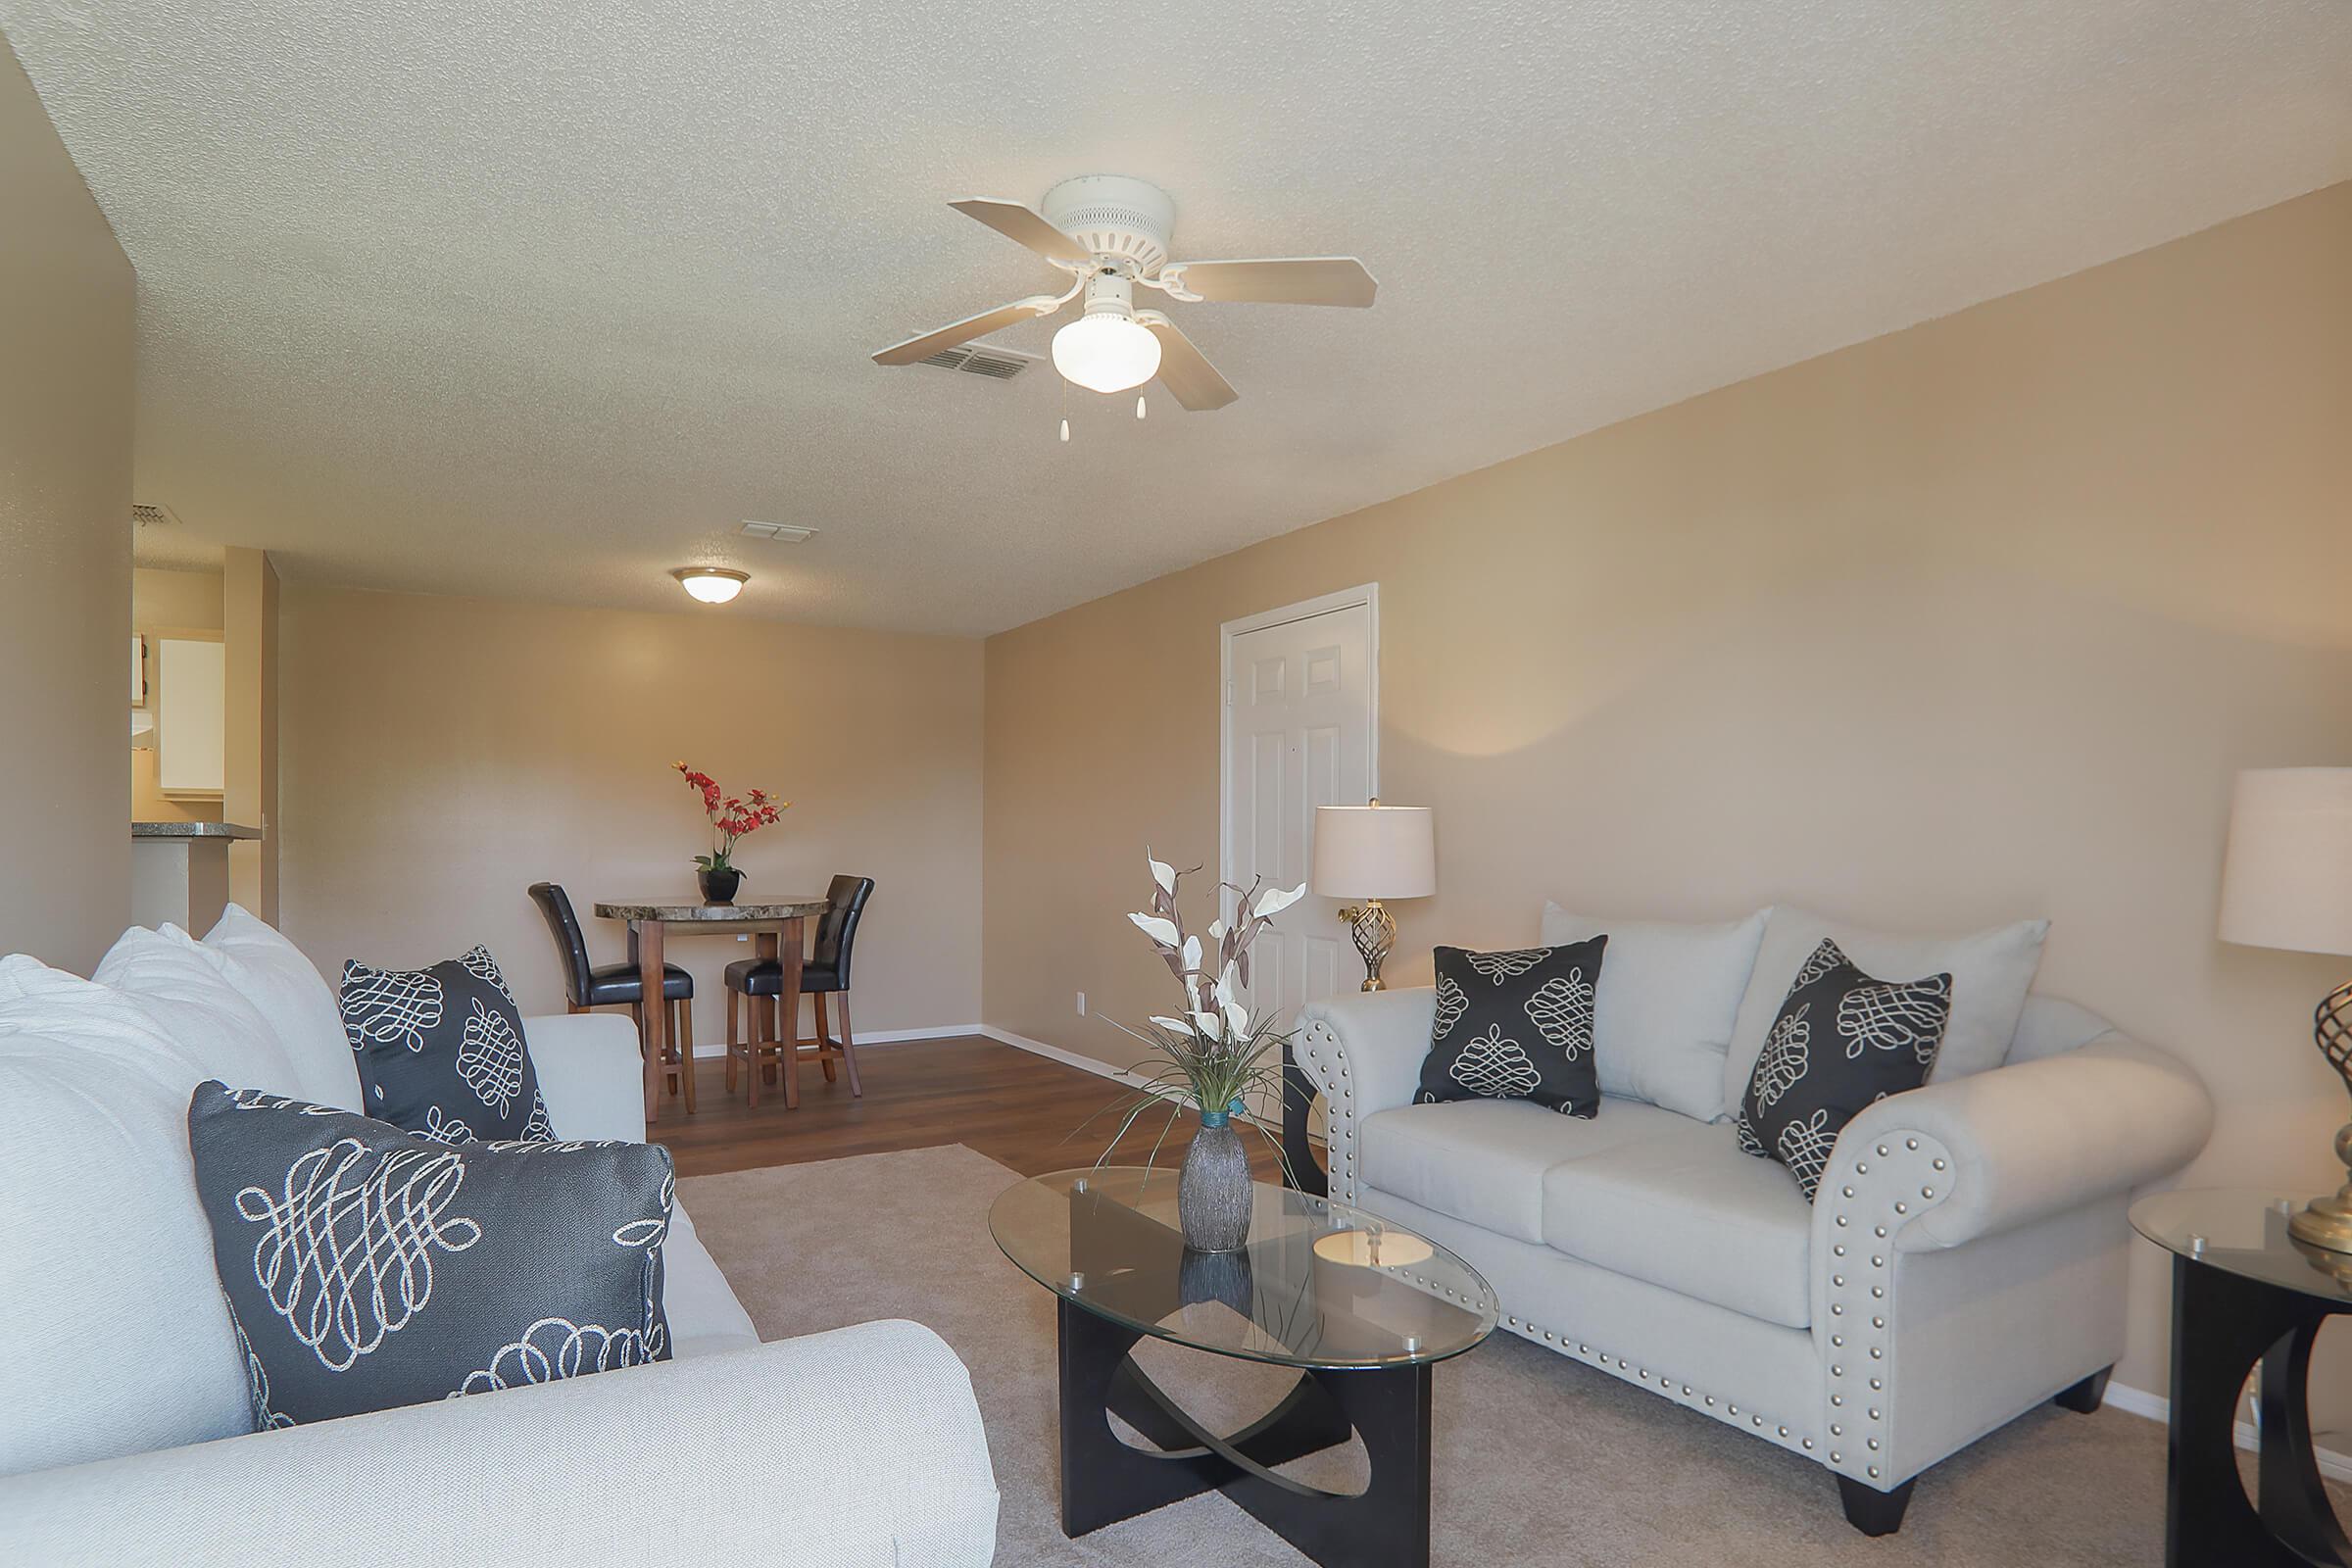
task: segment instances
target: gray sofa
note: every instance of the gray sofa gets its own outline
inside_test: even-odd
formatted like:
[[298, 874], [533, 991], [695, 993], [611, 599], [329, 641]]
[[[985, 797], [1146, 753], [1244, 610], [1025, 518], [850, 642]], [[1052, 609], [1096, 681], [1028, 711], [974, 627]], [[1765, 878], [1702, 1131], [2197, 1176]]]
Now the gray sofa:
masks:
[[1781, 1165], [1740, 1152], [1732, 1125], [1611, 1095], [1590, 1121], [1514, 1101], [1414, 1102], [1433, 1030], [1435, 993], [1424, 988], [1347, 996], [1304, 1008], [1294, 1062], [1328, 1102], [1328, 1181], [1332, 1196], [1427, 1234], [1476, 1265], [1497, 1289], [1507, 1331], [1818, 1462], [1837, 1475], [1850, 1520], [1871, 1535], [1897, 1529], [1916, 1476], [1971, 1442], [2051, 1397], [2093, 1409], [2125, 1342], [2127, 1205], [2132, 1188], [2180, 1168], [2204, 1146], [2212, 1111], [2204, 1086], [2180, 1063], [2067, 1001], [2027, 996], [2002, 1064], [1879, 1101], [1843, 1128], [1814, 1202]]
[[[47, 1565], [315, 1561], [351, 1564], [471, 1561], [550, 1565], [775, 1563], [826, 1568], [977, 1568], [993, 1559], [998, 1495], [966, 1369], [935, 1333], [910, 1322], [876, 1322], [763, 1345], [680, 1203], [664, 1248], [671, 1361], [259, 1434], [191, 1439], [244, 1428], [241, 1358], [210, 1382], [226, 1319], [201, 1290], [210, 1244], [194, 1206], [159, 1203], [185, 1161], [185, 1085], [204, 1076], [243, 1077], [259, 1058], [208, 1059], [207, 1048], [136, 1037], [140, 1017], [106, 989], [11, 957], [0, 969], [0, 1214], [1, 1324], [56, 1342], [70, 1326], [112, 1315], [149, 1348], [118, 1358], [99, 1338], [0, 1377], [9, 1414], [0, 1484], [0, 1562]], [[639, 1056], [631, 1025], [610, 1014], [528, 1018], [527, 1043], [558, 1138], [641, 1140], [645, 1134]], [[152, 1184], [136, 1205], [88, 1204], [90, 1235], [64, 1235], [30, 1204], [75, 1152], [98, 1167], [149, 1164]], [[228, 1394], [225, 1411], [156, 1396], [173, 1378]], [[302, 1063], [351, 1082], [347, 1051], [342, 1061]], [[187, 1300], [139, 1298], [183, 1288]], [[171, 1273], [167, 1253], [198, 1262]], [[159, 1366], [156, 1345], [181, 1358]]]

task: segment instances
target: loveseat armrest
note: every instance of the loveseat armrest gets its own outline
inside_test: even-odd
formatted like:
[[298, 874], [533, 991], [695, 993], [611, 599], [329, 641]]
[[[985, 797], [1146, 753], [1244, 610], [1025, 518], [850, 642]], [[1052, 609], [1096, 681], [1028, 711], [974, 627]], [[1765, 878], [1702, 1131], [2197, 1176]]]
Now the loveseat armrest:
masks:
[[[1915, 1195], [1894, 1194], [1898, 1250], [1909, 1251], [1953, 1248], [2124, 1192], [2179, 1170], [2202, 1150], [2215, 1120], [2211, 1097], [2194, 1071], [2168, 1054], [2113, 1031], [2069, 1053], [1987, 1071], [1888, 1098], [1862, 1110], [1838, 1137], [1822, 1184], [1824, 1200], [1849, 1186], [1917, 1188]], [[1817, 1238], [1832, 1203], [1817, 1207]]]
[[591, 1013], [539, 1015], [523, 1019], [525, 1041], [555, 1135], [565, 1140], [644, 1141], [646, 1133], [643, 1067], [635, 1027], [622, 1013]]
[[[998, 1495], [966, 1368], [934, 1333], [910, 1322], [877, 1322], [753, 1348], [29, 1474], [0, 1481], [0, 1561], [69, 1568], [200, 1562], [314, 1562], [355, 1565], [471, 1561], [589, 1568], [593, 1565], [768, 1563], [852, 1568], [981, 1568], [993, 1558]], [[794, 1485], [744, 1485], [747, 1457], [792, 1454]]]
[[1326, 1099], [1331, 1195], [1348, 1203], [1356, 1200], [1357, 1132], [1364, 1118], [1410, 1102], [1419, 1083], [1422, 1062], [1429, 1051], [1436, 1007], [1435, 989], [1423, 987], [1344, 995], [1303, 1006], [1292, 1052], [1298, 1066]]

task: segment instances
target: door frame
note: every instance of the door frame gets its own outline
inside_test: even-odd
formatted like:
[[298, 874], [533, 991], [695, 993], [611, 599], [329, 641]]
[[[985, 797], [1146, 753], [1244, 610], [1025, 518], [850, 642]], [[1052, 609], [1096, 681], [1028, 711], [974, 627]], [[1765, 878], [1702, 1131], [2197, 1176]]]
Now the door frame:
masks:
[[[1219, 628], [1219, 800], [1220, 833], [1218, 871], [1220, 883], [1233, 881], [1233, 817], [1231, 793], [1232, 718], [1236, 710], [1233, 668], [1233, 648], [1236, 637], [1339, 611], [1362, 607], [1367, 611], [1369, 730], [1367, 736], [1367, 796], [1378, 797], [1379, 785], [1380, 679], [1381, 648], [1378, 582], [1370, 582], [1227, 621]], [[1216, 903], [1221, 915], [1229, 919], [1233, 912], [1220, 892]]]

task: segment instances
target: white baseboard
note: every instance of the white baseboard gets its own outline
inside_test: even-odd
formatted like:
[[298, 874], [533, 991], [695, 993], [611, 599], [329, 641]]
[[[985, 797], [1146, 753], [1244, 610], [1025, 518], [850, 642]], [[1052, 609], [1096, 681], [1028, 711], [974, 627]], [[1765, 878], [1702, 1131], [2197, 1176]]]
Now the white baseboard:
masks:
[[1143, 1075], [1113, 1066], [1100, 1059], [1004, 1029], [983, 1024], [974, 1027], [972, 1031], [993, 1040], [1132, 1087], [1141, 1087], [1146, 1081]]
[[[2169, 1422], [2169, 1398], [2145, 1391], [2111, 1382], [2106, 1392], [2105, 1404], [2131, 1414], [2161, 1422]], [[2338, 1481], [2352, 1482], [2352, 1456], [2324, 1447], [2314, 1449], [2317, 1466], [2324, 1476]], [[2235, 1442], [2239, 1448], [2251, 1451], [2258, 1447], [2260, 1433], [2252, 1421], [2240, 1419], [2235, 1426]]]
[[[957, 1024], [890, 1031], [855, 1031], [854, 1044], [858, 1049], [907, 1042], [973, 1036], [993, 1033], [976, 1024]], [[696, 1044], [695, 1054], [698, 1059], [721, 1059], [725, 1054], [724, 1042], [704, 1042]]]

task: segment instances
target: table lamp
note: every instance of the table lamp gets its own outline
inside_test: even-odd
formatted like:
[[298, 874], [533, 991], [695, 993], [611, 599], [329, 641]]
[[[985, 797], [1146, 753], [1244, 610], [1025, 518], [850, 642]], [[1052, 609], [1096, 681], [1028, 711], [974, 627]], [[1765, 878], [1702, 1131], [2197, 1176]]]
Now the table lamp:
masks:
[[1318, 896], [1363, 901], [1338, 912], [1349, 925], [1353, 942], [1367, 968], [1362, 991], [1386, 989], [1380, 969], [1394, 943], [1395, 924], [1382, 900], [1424, 897], [1436, 892], [1433, 808], [1382, 806], [1376, 798], [1363, 807], [1323, 806], [1316, 808], [1310, 885]]
[[[2222, 891], [2220, 936], [2232, 944], [2352, 956], [2352, 767], [2251, 769], [2237, 774]], [[2352, 1252], [2352, 1122], [2335, 1135], [2334, 1152], [2348, 1167], [2348, 1181], [2338, 1193], [2314, 1200], [2289, 1219], [2289, 1231], [2299, 1240], [2335, 1251]], [[2352, 982], [2328, 995], [2314, 1011], [2317, 1048], [2352, 1090]]]

